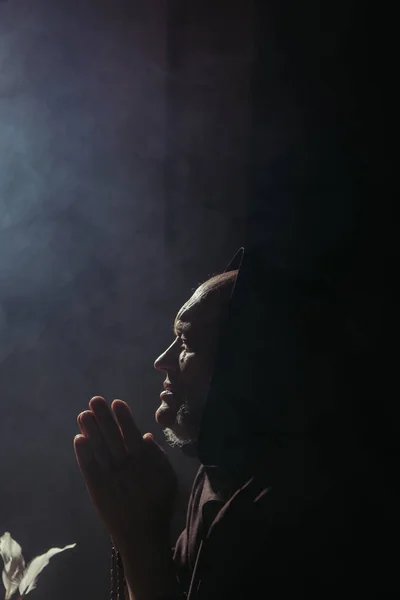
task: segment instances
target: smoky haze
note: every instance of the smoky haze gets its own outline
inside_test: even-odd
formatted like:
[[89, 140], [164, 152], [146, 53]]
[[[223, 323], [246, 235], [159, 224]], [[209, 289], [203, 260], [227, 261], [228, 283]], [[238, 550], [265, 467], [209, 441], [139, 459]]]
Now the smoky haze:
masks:
[[[1, 472], [0, 535], [7, 531], [21, 544], [27, 561], [51, 547], [77, 542], [76, 548], [54, 558], [39, 578], [35, 598], [107, 598], [109, 593], [109, 541], [90, 504], [73, 452], [72, 439], [77, 432], [76, 417], [95, 394], [128, 400], [142, 431], [153, 431], [160, 441], [164, 438], [153, 420], [163, 377], [153, 371], [153, 362], [170, 341], [173, 318], [193, 286], [224, 266], [241, 242], [237, 233], [246, 181], [244, 169], [240, 170], [246, 121], [246, 69], [251, 50], [231, 51], [232, 39], [222, 49], [222, 58], [207, 52], [208, 36], [194, 41], [184, 64], [169, 72], [166, 2], [90, 1], [17, 0], [0, 4], [0, 296]], [[170, 455], [181, 477], [182, 495], [175, 525], [176, 533], [183, 524], [185, 502], [195, 466], [173, 450]], [[174, 131], [174, 109], [171, 103], [171, 76], [186, 109], [180, 129]], [[182, 156], [191, 148], [191, 156], [171, 166], [170, 145]], [[166, 185], [175, 198], [174, 214], [168, 213]], [[226, 217], [226, 197], [239, 208]], [[211, 91], [200, 102], [195, 85]], [[217, 168], [201, 157], [220, 157]], [[179, 186], [171, 189], [171, 177], [181, 178]], [[236, 120], [236, 128], [230, 136], [219, 134], [228, 131]], [[216, 90], [215, 85], [221, 75], [223, 84]], [[167, 249], [174, 235], [174, 251]]]

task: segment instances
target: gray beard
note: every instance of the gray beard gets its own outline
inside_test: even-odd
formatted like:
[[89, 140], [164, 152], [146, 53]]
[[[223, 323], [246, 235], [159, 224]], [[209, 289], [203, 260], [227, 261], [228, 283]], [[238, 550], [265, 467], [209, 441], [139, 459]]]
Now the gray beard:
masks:
[[174, 448], [183, 448], [188, 445], [193, 443], [194, 441], [190, 439], [183, 439], [177, 436], [171, 429], [167, 428], [163, 430], [168, 445]]
[[[177, 435], [171, 428], [167, 428], [163, 430], [167, 442], [171, 447], [178, 448], [182, 449], [188, 446], [193, 446], [197, 443], [195, 439], [187, 438], [182, 438]], [[176, 421], [179, 426], [184, 426], [185, 418], [189, 416], [190, 412], [187, 403], [182, 404], [177, 413]]]

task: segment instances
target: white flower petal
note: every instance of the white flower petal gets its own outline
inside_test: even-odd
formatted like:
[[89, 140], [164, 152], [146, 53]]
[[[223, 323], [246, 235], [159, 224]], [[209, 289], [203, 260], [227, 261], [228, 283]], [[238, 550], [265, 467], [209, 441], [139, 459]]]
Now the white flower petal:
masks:
[[24, 573], [25, 567], [25, 562], [22, 553], [22, 548], [11, 536], [9, 532], [6, 532], [0, 539], [0, 553], [4, 562], [4, 569], [2, 574], [2, 578], [6, 593], [5, 600], [9, 600], [18, 588]]
[[6, 591], [5, 600], [9, 600], [14, 594], [17, 590], [22, 576], [17, 578], [13, 579], [10, 578], [5, 571], [3, 571], [2, 576], [3, 583]]
[[10, 532], [5, 532], [5, 534], [0, 537], [0, 553], [2, 557], [5, 564], [14, 559], [18, 559], [22, 558], [22, 549], [20, 545], [12, 538]]
[[66, 545], [63, 549], [57, 548], [53, 548], [49, 550], [44, 554], [33, 559], [26, 569], [19, 586], [19, 591], [21, 595], [27, 594], [35, 588], [37, 578], [40, 573], [49, 563], [51, 557], [68, 549], [74, 548], [76, 544]]

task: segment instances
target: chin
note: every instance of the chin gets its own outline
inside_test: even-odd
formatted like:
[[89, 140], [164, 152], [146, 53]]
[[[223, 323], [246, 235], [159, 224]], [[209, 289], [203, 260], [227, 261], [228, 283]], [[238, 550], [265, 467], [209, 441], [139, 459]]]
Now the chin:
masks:
[[172, 410], [168, 415], [168, 409], [158, 414], [158, 420], [159, 424], [164, 425], [163, 430], [167, 443], [172, 447], [181, 449], [183, 453], [189, 456], [197, 457], [197, 442], [200, 417], [190, 409], [187, 402], [184, 402], [174, 415]]

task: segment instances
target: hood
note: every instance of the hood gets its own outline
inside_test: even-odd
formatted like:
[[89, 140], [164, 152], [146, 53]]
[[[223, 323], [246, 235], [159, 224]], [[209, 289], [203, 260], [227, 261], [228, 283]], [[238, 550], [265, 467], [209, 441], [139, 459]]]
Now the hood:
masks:
[[358, 455], [361, 447], [355, 431], [355, 418], [349, 398], [352, 393], [352, 387], [346, 377], [346, 359], [350, 345], [341, 308], [331, 286], [321, 277], [285, 272], [269, 262], [258, 250], [247, 247], [239, 249], [225, 270], [240, 269], [221, 328], [220, 341], [199, 437], [199, 457], [203, 465], [218, 466], [237, 474], [250, 475], [259, 470], [274, 469], [274, 464], [282, 465], [283, 456], [319, 465], [323, 472], [333, 474], [353, 462], [350, 457]]

